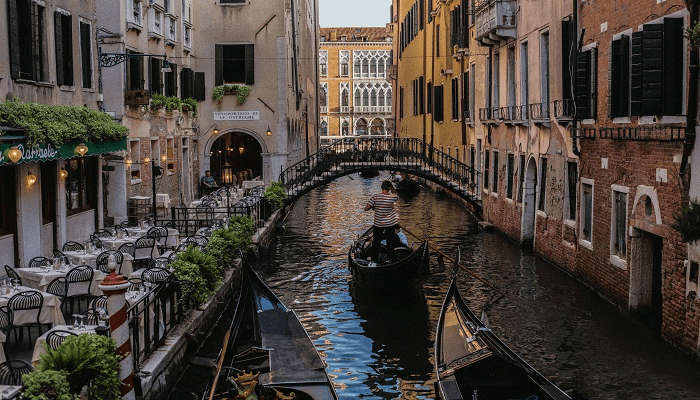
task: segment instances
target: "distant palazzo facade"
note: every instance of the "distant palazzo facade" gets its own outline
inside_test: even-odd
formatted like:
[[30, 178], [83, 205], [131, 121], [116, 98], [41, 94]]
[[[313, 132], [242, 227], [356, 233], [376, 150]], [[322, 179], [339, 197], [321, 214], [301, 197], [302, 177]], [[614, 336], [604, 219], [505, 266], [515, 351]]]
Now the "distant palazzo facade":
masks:
[[386, 27], [340, 28], [322, 28], [320, 36], [319, 67], [320, 84], [319, 91], [319, 104], [320, 118], [319, 133], [321, 140], [326, 142], [342, 136], [361, 135], [392, 135], [394, 131], [394, 122], [392, 114], [393, 90], [389, 75], [392, 63], [392, 37], [391, 24]]

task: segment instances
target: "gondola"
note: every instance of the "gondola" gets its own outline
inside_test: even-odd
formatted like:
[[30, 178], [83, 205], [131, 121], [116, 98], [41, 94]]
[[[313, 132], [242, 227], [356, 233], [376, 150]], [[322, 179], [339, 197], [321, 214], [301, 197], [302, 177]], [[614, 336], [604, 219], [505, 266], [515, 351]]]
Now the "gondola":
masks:
[[373, 168], [368, 168], [370, 169], [364, 169], [358, 174], [363, 178], [370, 179], [379, 176], [379, 172], [377, 169]]
[[414, 196], [418, 194], [420, 190], [420, 183], [404, 174], [398, 175], [392, 175], [392, 180], [398, 194], [404, 196]]
[[441, 310], [437, 328], [434, 359], [437, 378], [436, 385], [437, 397], [443, 400], [494, 400], [517, 399], [540, 400], [572, 400], [568, 395], [548, 380], [515, 353], [505, 344], [467, 307], [458, 290], [455, 277], [453, 278]]
[[357, 239], [350, 248], [348, 257], [350, 270], [353, 277], [353, 283], [366, 288], [379, 288], [390, 287], [403, 284], [421, 272], [426, 272], [429, 266], [429, 253], [427, 240], [417, 247], [411, 247], [409, 243], [403, 243], [394, 249], [393, 260], [387, 260], [386, 243], [383, 243], [377, 260], [368, 259], [372, 244], [373, 226]]
[[238, 394], [242, 394], [244, 399], [253, 389], [261, 400], [287, 399], [292, 398], [296, 400], [337, 400], [337, 395], [325, 369], [325, 364], [294, 312], [286, 307], [250, 266], [244, 266], [242, 272], [242, 285], [235, 314], [224, 341], [217, 365], [215, 378], [204, 398], [209, 400], [220, 399], [236, 399]]

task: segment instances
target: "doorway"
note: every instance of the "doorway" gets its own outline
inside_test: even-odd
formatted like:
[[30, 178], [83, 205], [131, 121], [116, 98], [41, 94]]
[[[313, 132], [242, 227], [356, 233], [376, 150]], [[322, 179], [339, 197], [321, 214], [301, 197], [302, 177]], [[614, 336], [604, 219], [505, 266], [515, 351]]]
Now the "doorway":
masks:
[[629, 309], [631, 313], [637, 316], [655, 331], [660, 331], [662, 320], [662, 273], [663, 239], [659, 236], [635, 228], [631, 237], [630, 266], [630, 280]]
[[240, 132], [231, 132], [222, 135], [215, 140], [211, 148], [210, 157], [211, 172], [220, 186], [230, 184], [234, 181], [233, 176], [245, 176], [246, 180], [262, 175], [263, 171], [262, 154], [262, 148], [260, 144], [253, 136]]
[[536, 204], [537, 182], [537, 166], [534, 158], [530, 158], [526, 169], [523, 189], [523, 212], [521, 230], [521, 243], [527, 247], [531, 247], [534, 241], [535, 221]]

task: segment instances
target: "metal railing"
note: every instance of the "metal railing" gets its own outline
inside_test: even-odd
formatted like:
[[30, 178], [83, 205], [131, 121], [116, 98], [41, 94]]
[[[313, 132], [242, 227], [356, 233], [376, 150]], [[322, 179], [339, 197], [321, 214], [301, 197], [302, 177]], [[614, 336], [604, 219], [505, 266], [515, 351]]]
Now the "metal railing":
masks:
[[531, 120], [537, 122], [550, 121], [550, 110], [549, 103], [537, 103], [535, 104], [530, 104], [529, 107]]
[[480, 108], [479, 111], [479, 118], [482, 123], [482, 124], [486, 124], [488, 122], [492, 121], [492, 109], [490, 108]]
[[681, 126], [637, 126], [635, 127], [602, 127], [598, 129], [598, 138], [603, 139], [638, 141], [681, 141], [685, 139], [686, 132], [686, 128]]
[[264, 197], [256, 196], [248, 196], [238, 200], [229, 200], [228, 205], [221, 207], [207, 205], [203, 205], [196, 207], [175, 207], [171, 208], [171, 219], [157, 220], [158, 225], [172, 224], [179, 232], [181, 236], [188, 237], [193, 236], [199, 229], [213, 226], [218, 222], [225, 222], [233, 216], [247, 216], [251, 218], [257, 227], [262, 226], [273, 213], [274, 209]]
[[562, 100], [556, 100], [552, 102], [553, 110], [555, 119], [559, 121], [570, 121], [574, 118], [576, 113], [575, 104], [572, 99], [564, 99]]
[[290, 202], [314, 188], [325, 184], [341, 176], [369, 169], [398, 170], [406, 172], [432, 181], [470, 201], [478, 202], [480, 198], [479, 182], [480, 172], [417, 138], [400, 138], [348, 137], [335, 142], [309, 157], [283, 170], [280, 175], [280, 181], [286, 186]]

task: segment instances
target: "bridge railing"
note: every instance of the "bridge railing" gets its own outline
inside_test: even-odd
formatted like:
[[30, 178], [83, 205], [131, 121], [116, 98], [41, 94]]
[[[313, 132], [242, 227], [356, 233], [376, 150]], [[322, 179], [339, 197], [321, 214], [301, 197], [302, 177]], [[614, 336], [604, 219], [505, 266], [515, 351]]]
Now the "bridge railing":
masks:
[[470, 200], [480, 200], [480, 175], [479, 171], [417, 138], [369, 137], [347, 137], [336, 141], [324, 147], [317, 153], [289, 167], [281, 173], [280, 180], [287, 188], [289, 196], [293, 198], [311, 188], [321, 185], [336, 177], [365, 169], [377, 168], [393, 170], [401, 170], [436, 182], [461, 196]]

